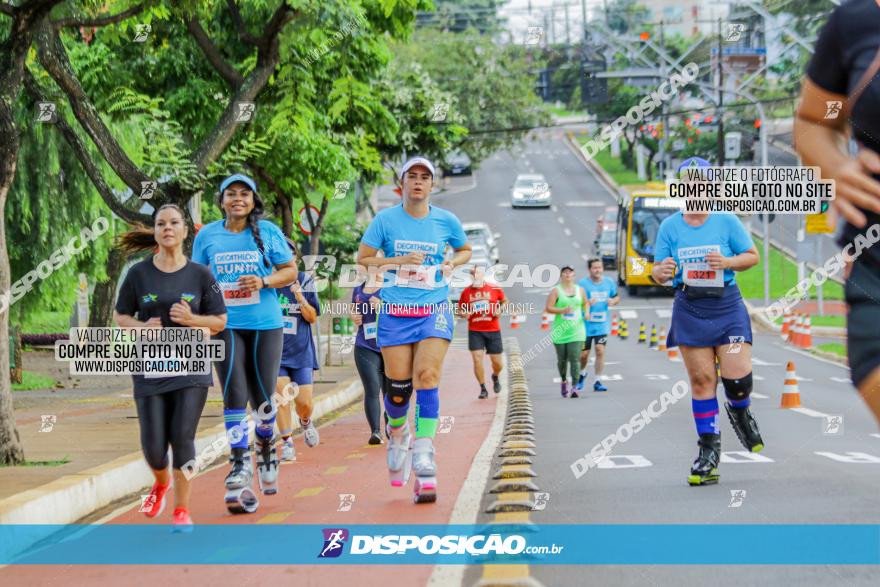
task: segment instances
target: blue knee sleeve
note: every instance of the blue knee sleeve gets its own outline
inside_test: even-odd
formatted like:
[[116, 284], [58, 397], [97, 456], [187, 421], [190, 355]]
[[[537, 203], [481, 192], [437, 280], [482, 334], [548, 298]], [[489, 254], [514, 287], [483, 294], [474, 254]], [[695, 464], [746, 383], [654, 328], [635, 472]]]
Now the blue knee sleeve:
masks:
[[433, 388], [416, 390], [417, 411], [417, 417], [422, 418], [439, 418], [439, 399], [438, 388]]
[[245, 409], [224, 409], [224, 421], [228, 439], [232, 448], [248, 448], [248, 423]]

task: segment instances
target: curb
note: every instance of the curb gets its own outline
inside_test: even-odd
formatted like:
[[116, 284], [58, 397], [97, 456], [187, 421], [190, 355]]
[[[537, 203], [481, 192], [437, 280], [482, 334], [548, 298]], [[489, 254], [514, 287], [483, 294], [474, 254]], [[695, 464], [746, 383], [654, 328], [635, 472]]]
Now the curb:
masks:
[[[116, 458], [108, 463], [78, 473], [66, 476], [36, 488], [23, 492], [0, 501], [0, 524], [48, 524], [57, 525], [70, 524], [119, 499], [151, 486], [154, 477], [140, 451]], [[315, 402], [313, 416], [316, 420], [352, 402], [363, 394], [363, 388], [359, 379], [354, 378], [349, 384], [343, 383], [340, 390], [326, 394]], [[225, 426], [220, 424], [202, 432], [197, 437], [195, 443], [197, 454], [217, 440], [225, 438]], [[16, 548], [20, 549], [27, 545], [16, 544]]]
[[[491, 477], [492, 488], [487, 482], [486, 490], [491, 502], [484, 511], [494, 516], [486, 526], [487, 532], [510, 525], [533, 526], [529, 515], [535, 508], [535, 492], [540, 491], [536, 481], [537, 474], [531, 469], [532, 459], [535, 453], [534, 421], [528, 385], [517, 337], [507, 337], [504, 343], [508, 351], [509, 381], [510, 387], [504, 408], [506, 418], [499, 443], [496, 439], [494, 450], [501, 466]], [[485, 563], [482, 567], [481, 577], [473, 587], [542, 587], [541, 583], [530, 576], [529, 564], [510, 565]]]
[[[745, 304], [750, 317], [761, 323], [763, 327], [776, 333], [781, 333], [782, 326], [768, 320], [764, 314], [763, 309], [752, 305], [747, 299], [743, 298]], [[812, 334], [834, 338], [846, 338], [847, 334], [846, 329], [842, 328], [823, 326], [811, 326]]]
[[591, 159], [587, 159], [583, 153], [581, 147], [574, 138], [573, 133], [567, 131], [566, 137], [569, 147], [573, 149], [578, 157], [585, 166], [599, 181], [603, 186], [613, 197], [616, 203], [620, 201], [620, 187], [606, 171], [599, 165], [594, 163]]

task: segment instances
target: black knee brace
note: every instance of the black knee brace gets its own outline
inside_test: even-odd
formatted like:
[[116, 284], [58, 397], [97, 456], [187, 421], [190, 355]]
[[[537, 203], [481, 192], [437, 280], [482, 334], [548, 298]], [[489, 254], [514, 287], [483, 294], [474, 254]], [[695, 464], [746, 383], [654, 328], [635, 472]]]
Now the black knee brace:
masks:
[[728, 399], [734, 401], [741, 401], [749, 397], [752, 391], [753, 383], [753, 375], [750, 373], [740, 378], [736, 379], [721, 378], [725, 390], [725, 394]]
[[386, 392], [388, 398], [392, 405], [399, 406], [407, 406], [413, 391], [413, 386], [412, 379], [404, 380], [395, 380], [388, 378], [387, 381], [388, 385]]

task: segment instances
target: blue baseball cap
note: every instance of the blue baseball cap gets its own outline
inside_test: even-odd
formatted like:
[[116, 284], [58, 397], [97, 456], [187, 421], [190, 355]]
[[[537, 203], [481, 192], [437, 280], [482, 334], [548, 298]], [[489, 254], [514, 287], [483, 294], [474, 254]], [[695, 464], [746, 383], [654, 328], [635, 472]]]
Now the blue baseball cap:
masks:
[[681, 163], [677, 169], [676, 174], [680, 180], [681, 179], [683, 170], [690, 168], [697, 168], [710, 167], [713, 165], [708, 161], [698, 157], [692, 157], [685, 160]]
[[219, 191], [221, 195], [231, 184], [238, 182], [243, 183], [249, 187], [254, 193], [258, 192], [257, 185], [253, 179], [243, 174], [235, 174], [228, 177], [221, 183]]

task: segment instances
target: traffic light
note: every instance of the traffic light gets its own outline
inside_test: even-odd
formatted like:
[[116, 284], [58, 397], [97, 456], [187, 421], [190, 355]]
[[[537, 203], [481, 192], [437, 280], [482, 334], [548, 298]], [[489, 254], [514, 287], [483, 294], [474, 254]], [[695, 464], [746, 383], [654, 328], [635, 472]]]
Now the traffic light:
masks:
[[582, 104], [600, 104], [608, 102], [607, 79], [595, 77], [595, 73], [607, 71], [607, 65], [605, 59], [582, 59], [581, 64], [581, 98]]

